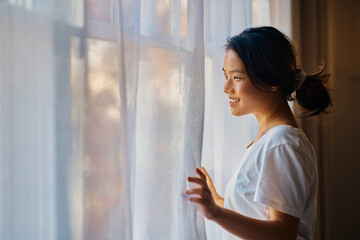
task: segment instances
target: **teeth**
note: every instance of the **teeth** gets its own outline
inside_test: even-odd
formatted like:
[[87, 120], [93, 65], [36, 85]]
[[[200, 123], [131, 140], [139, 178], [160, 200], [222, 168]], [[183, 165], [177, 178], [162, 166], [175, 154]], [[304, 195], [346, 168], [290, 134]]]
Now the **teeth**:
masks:
[[239, 99], [230, 99], [230, 102], [239, 102], [241, 100]]

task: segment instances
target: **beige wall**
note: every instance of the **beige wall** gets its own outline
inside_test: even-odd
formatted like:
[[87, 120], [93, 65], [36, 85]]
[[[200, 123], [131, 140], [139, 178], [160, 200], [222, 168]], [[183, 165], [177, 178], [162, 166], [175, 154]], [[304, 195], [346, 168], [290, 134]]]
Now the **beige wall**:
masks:
[[344, 0], [340, 1], [330, 0], [328, 11], [329, 61], [332, 66], [335, 81], [333, 85], [334, 91], [334, 105], [332, 122], [334, 127], [332, 127], [334, 166], [335, 216], [336, 239], [355, 239], [359, 237], [360, 220], [359, 216], [360, 212], [360, 106], [360, 1], [356, 0]]
[[318, 152], [320, 181], [319, 195], [319, 218], [316, 239], [359, 239], [360, 216], [360, 0], [293, 0], [293, 10], [294, 20], [293, 24], [294, 30], [294, 37], [300, 48], [301, 53], [299, 59], [309, 73], [314, 72], [320, 60], [325, 60], [332, 75], [330, 85], [332, 90], [334, 105], [330, 110], [331, 112], [320, 119], [308, 119], [303, 122], [303, 127]]

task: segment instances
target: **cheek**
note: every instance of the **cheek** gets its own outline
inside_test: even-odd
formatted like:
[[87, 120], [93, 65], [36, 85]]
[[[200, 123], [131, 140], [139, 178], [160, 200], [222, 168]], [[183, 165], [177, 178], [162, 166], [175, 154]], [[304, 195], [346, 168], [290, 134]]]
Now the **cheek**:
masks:
[[240, 96], [242, 100], [249, 100], [256, 97], [258, 94], [258, 93], [257, 89], [252, 86], [252, 84], [245, 83], [240, 86], [239, 87], [238, 91]]
[[264, 105], [266, 101], [264, 98], [264, 93], [256, 88], [251, 84], [245, 84], [240, 88], [239, 89], [239, 95], [241, 98], [242, 103], [243, 101], [243, 106], [247, 108], [250, 108], [254, 110], [258, 110], [260, 106], [260, 108]]

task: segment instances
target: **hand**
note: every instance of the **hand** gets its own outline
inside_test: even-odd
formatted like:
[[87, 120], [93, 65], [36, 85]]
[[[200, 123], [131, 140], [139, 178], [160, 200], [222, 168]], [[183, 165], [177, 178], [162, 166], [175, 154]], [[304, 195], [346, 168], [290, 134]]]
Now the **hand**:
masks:
[[203, 167], [202, 166], [200, 170], [205, 174], [207, 183], [208, 186], [214, 199], [216, 204], [223, 207], [224, 203], [224, 199], [218, 194], [216, 190], [212, 180], [210, 176], [207, 172], [205, 168]]
[[186, 191], [186, 194], [190, 195], [191, 194], [196, 194], [200, 196], [198, 197], [192, 197], [191, 196], [190, 201], [200, 204], [201, 207], [204, 215], [206, 218], [211, 219], [215, 218], [216, 215], [219, 209], [219, 207], [215, 202], [210, 189], [207, 183], [207, 179], [206, 176], [200, 169], [196, 168], [196, 172], [200, 177], [201, 178], [193, 177], [188, 177], [188, 182], [193, 182], [200, 185], [200, 188], [194, 188]]

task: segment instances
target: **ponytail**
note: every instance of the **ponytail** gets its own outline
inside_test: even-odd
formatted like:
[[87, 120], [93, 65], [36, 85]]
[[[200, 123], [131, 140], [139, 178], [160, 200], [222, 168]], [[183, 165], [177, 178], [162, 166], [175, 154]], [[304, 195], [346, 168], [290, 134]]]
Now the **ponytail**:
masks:
[[[326, 84], [329, 80], [330, 74], [326, 72], [326, 68], [325, 64], [322, 64], [320, 71], [313, 75], [306, 75], [303, 80], [303, 81], [296, 91], [296, 99], [301, 107], [304, 109], [304, 117], [314, 116], [325, 112], [325, 109], [330, 105], [332, 105], [332, 101]], [[296, 71], [301, 71], [300, 69]]]

